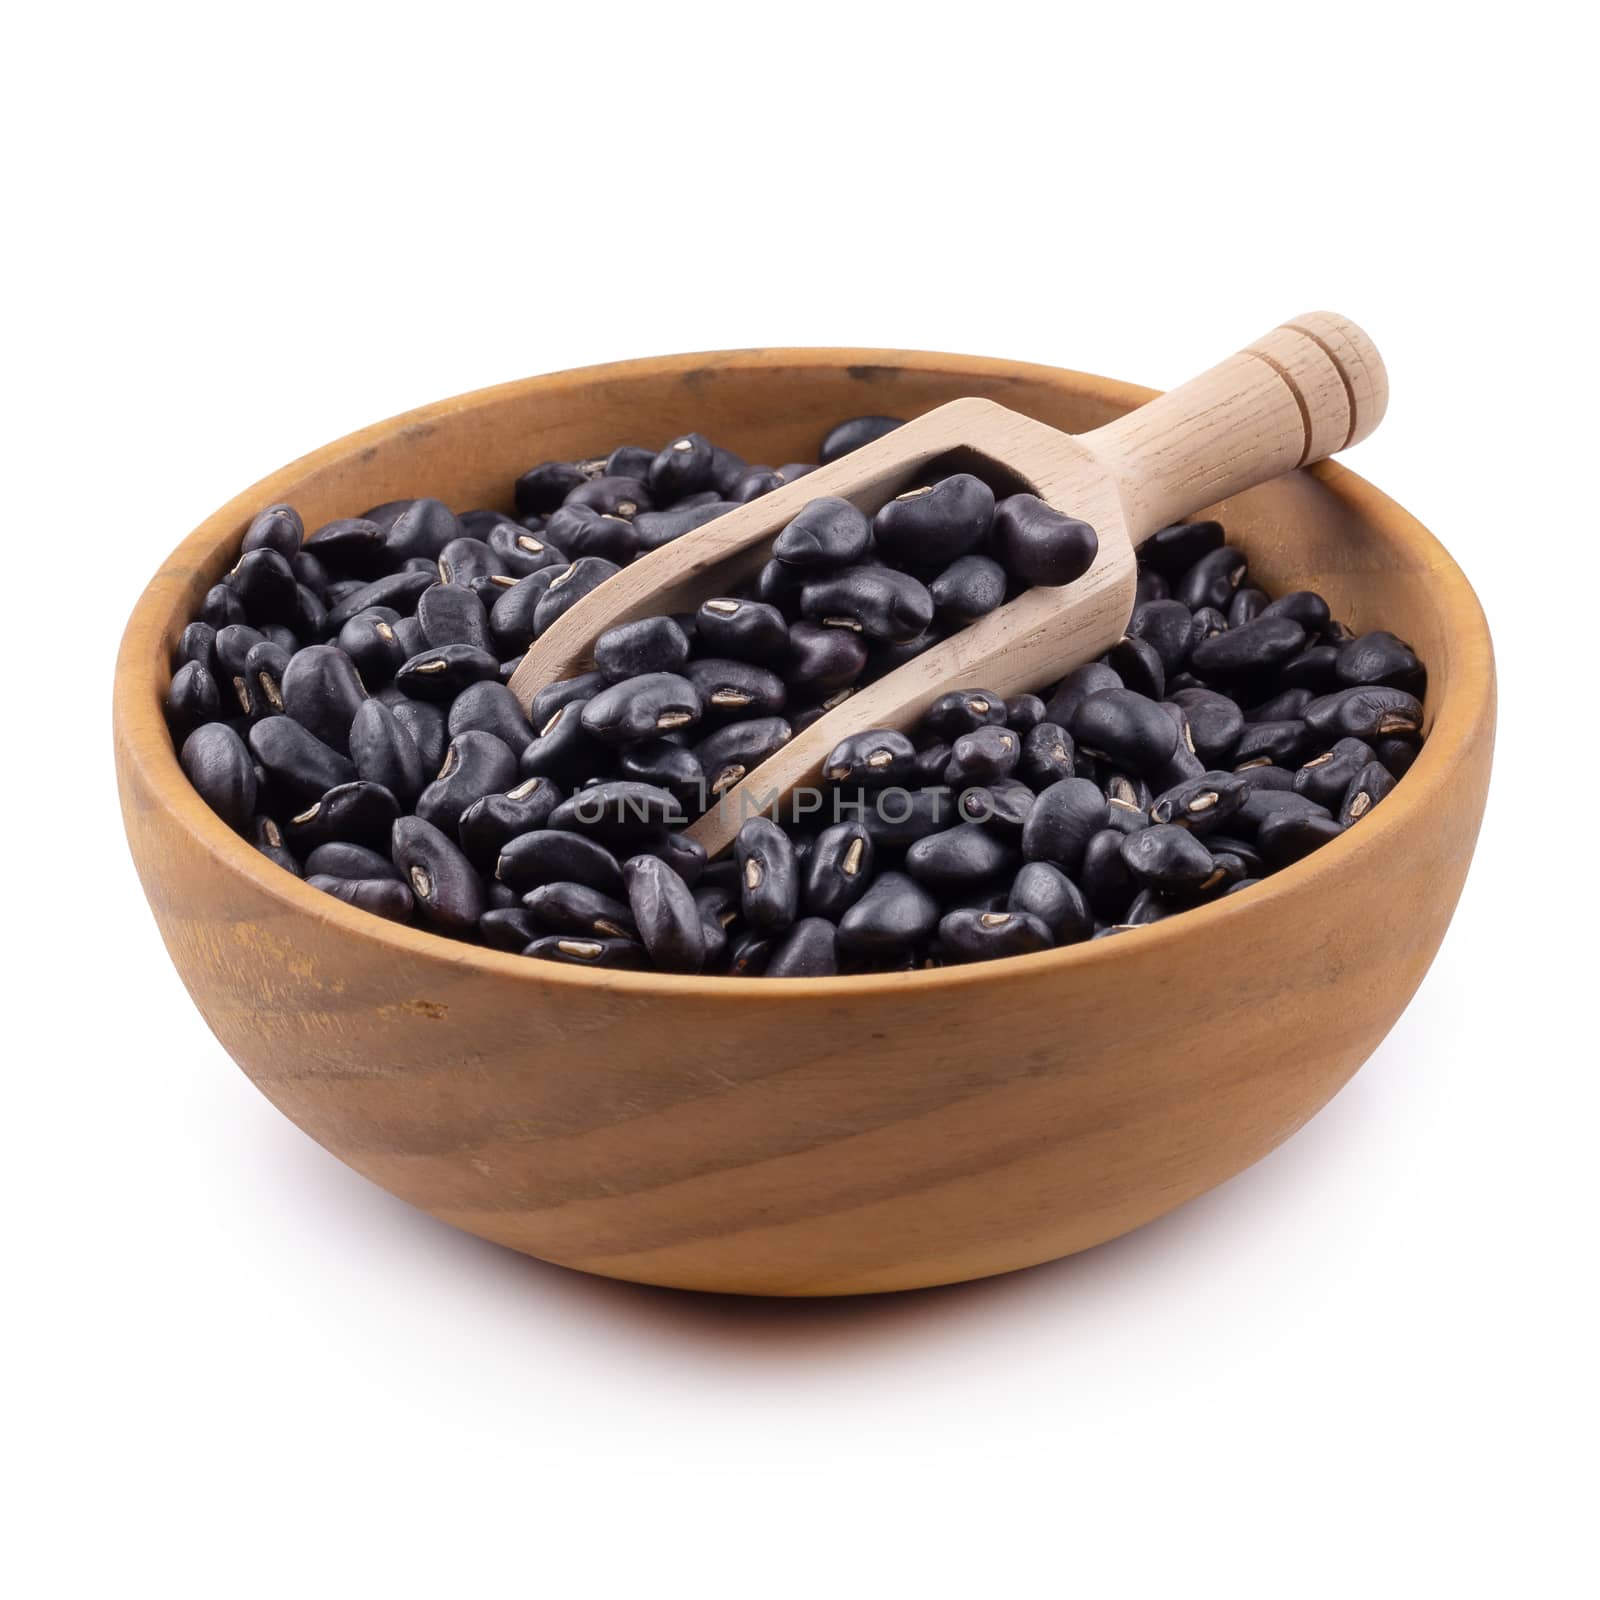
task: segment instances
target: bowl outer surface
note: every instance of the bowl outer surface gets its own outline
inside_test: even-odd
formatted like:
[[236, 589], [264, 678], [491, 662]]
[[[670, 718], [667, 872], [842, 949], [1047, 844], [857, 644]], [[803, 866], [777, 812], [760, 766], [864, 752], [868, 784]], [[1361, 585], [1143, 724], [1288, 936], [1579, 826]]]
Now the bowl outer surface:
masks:
[[1150, 391], [1068, 371], [975, 357], [860, 350], [765, 350], [658, 358], [526, 380], [440, 403], [350, 436], [274, 474], [213, 515], [179, 547], [141, 597], [124, 638], [113, 705], [119, 789], [131, 850], [164, 939], [185, 984], [221, 1043], [271, 1100], [330, 1151], [398, 1196], [473, 1233], [554, 1262], [625, 1279], [705, 1290], [798, 1295], [893, 1290], [957, 1281], [1033, 1265], [1110, 1239], [1215, 1186], [1270, 1151], [1326, 1103], [1390, 1029], [1431, 963], [1459, 895], [1483, 810], [1494, 731], [1494, 671], [1486, 623], [1465, 578], [1422, 525], [1355, 475], [1330, 464], [1278, 480], [1216, 508], [1267, 588], [1317, 587], [1355, 628], [1391, 627], [1429, 662], [1429, 740], [1411, 773], [1359, 828], [1239, 897], [1115, 938], [986, 966], [844, 980], [728, 980], [585, 972], [478, 949], [363, 915], [280, 871], [212, 815], [181, 774], [159, 711], [174, 642], [262, 504], [292, 500], [310, 526], [401, 495], [433, 493], [455, 506], [507, 505], [512, 479], [529, 465], [700, 429], [755, 461], [807, 460], [832, 421], [868, 411], [910, 416], [948, 399], [977, 393], [1074, 432], [1094, 427], [1147, 398]]

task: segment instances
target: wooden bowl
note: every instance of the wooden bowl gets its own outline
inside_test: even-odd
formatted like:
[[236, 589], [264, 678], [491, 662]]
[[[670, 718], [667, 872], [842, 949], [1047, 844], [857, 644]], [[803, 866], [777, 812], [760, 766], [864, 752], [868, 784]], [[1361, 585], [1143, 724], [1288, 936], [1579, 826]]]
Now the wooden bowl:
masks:
[[1435, 955], [1462, 886], [1485, 802], [1496, 706], [1486, 621], [1465, 578], [1425, 528], [1360, 478], [1333, 464], [1281, 479], [1217, 508], [1266, 588], [1316, 587], [1354, 628], [1388, 627], [1417, 647], [1430, 669], [1427, 742], [1411, 773], [1360, 827], [1246, 893], [1116, 938], [984, 966], [845, 980], [729, 980], [575, 970], [475, 948], [359, 913], [279, 870], [213, 816], [182, 776], [159, 708], [176, 639], [262, 504], [292, 501], [310, 526], [391, 498], [430, 493], [459, 508], [506, 503], [514, 476], [532, 464], [699, 429], [757, 462], [809, 460], [832, 421], [867, 411], [910, 416], [958, 395], [981, 394], [1073, 432], [1092, 428], [1148, 397], [1148, 390], [1068, 371], [972, 357], [884, 351], [803, 349], [686, 355], [562, 373], [497, 387], [412, 412], [329, 445], [250, 488], [189, 535], [139, 599], [122, 644], [113, 712], [121, 804], [134, 859], [172, 959], [213, 1032], [269, 1099], [321, 1144], [390, 1192], [465, 1230], [541, 1258], [607, 1276], [705, 1290], [807, 1296], [916, 1288], [1005, 1272], [1087, 1248], [1139, 1226], [1234, 1175], [1300, 1128], [1348, 1079], [1394, 1024]]

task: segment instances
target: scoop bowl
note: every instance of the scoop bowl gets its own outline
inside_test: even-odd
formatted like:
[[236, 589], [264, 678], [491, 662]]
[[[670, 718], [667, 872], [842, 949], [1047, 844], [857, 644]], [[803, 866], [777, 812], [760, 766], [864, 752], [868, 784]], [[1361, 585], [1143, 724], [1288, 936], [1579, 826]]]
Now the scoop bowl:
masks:
[[458, 507], [502, 504], [525, 467], [697, 429], [755, 461], [806, 460], [832, 422], [861, 412], [914, 416], [957, 396], [981, 396], [1075, 434], [1100, 426], [1149, 398], [1151, 391], [1069, 371], [973, 357], [855, 349], [724, 352], [631, 362], [521, 381], [422, 408], [331, 444], [246, 490], [188, 537], [139, 598], [121, 647], [113, 705], [117, 774], [131, 852], [170, 955], [220, 1043], [275, 1105], [334, 1154], [396, 1195], [461, 1228], [540, 1258], [606, 1276], [704, 1290], [812, 1296], [912, 1288], [986, 1276], [1069, 1254], [1122, 1234], [1215, 1186], [1273, 1149], [1331, 1099], [1392, 1027], [1434, 958], [1461, 889], [1482, 815], [1492, 752], [1496, 693], [1488, 629], [1469, 584], [1436, 540], [1406, 512], [1347, 469], [1327, 464], [1283, 476], [1213, 508], [1269, 589], [1317, 588], [1354, 628], [1389, 627], [1428, 662], [1427, 743], [1398, 788], [1351, 832], [1242, 894], [1118, 937], [991, 965], [839, 980], [734, 980], [575, 970], [468, 946], [357, 912], [280, 871], [212, 814], [181, 773], [160, 710], [174, 643], [260, 506], [290, 500], [311, 525], [396, 497], [431, 493]]

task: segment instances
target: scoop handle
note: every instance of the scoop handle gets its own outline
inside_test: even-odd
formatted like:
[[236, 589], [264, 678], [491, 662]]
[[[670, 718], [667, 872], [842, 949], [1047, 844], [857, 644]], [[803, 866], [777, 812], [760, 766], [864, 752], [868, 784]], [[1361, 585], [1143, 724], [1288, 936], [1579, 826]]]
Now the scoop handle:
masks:
[[1354, 322], [1332, 312], [1311, 312], [1282, 324], [1215, 367], [1107, 425], [1078, 437], [1120, 480], [1131, 536], [1135, 545], [1173, 521], [1290, 470], [1319, 461], [1367, 437], [1383, 417], [1388, 397], [1387, 373], [1374, 343]]

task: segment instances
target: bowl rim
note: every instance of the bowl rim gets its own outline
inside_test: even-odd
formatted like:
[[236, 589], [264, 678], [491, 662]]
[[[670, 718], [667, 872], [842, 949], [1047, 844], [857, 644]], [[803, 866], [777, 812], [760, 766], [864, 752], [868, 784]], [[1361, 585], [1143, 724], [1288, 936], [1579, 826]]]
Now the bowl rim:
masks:
[[293, 480], [356, 458], [381, 442], [534, 391], [578, 393], [600, 383], [719, 370], [890, 368], [935, 374], [956, 367], [982, 377], [1068, 384], [1126, 409], [1156, 396], [1156, 390], [1067, 368], [946, 352], [846, 347], [769, 347], [656, 356], [570, 369], [489, 386], [394, 415], [313, 450], [262, 478], [207, 517], [170, 554], [136, 600], [117, 655], [112, 725], [120, 759], [193, 842], [293, 915], [313, 917], [339, 933], [412, 957], [536, 985], [612, 990], [636, 998], [817, 1002], [938, 991], [1049, 972], [1092, 971], [1127, 955], [1126, 939], [1157, 957], [1178, 939], [1225, 935], [1236, 918], [1252, 917], [1344, 870], [1357, 853], [1390, 844], [1417, 812], [1439, 803], [1494, 697], [1493, 653], [1486, 618], [1468, 580], [1432, 532], [1364, 478], [1331, 461], [1306, 469], [1361, 519], [1382, 523], [1436, 584], [1450, 648], [1450, 687], [1411, 770], [1357, 831], [1353, 829], [1238, 895], [1231, 895], [1120, 935], [1002, 960], [892, 973], [806, 978], [744, 978], [574, 967], [475, 945], [369, 914], [312, 888], [272, 862], [210, 810], [182, 772], [161, 706], [167, 630], [196, 569], [212, 564], [216, 548]]

